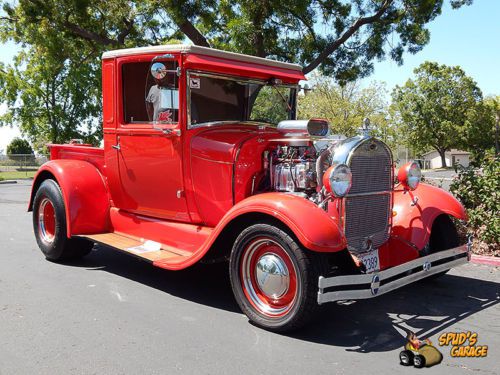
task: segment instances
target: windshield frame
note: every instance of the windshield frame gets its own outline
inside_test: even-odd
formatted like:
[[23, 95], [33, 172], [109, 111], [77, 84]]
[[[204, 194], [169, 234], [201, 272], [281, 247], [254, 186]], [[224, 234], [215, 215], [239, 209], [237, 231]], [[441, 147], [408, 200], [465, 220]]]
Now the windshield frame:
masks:
[[[191, 89], [189, 85], [189, 82], [191, 74], [196, 75], [197, 77], [201, 76], [211, 78], [250, 83], [266, 86], [272, 86], [268, 80], [261, 80], [253, 78], [243, 77], [232, 75], [227, 75], [203, 71], [193, 70], [188, 70], [186, 73], [186, 101], [187, 123], [187, 129], [193, 129], [201, 127], [205, 127], [228, 124], [234, 124], [235, 122], [243, 124], [256, 125], [261, 126], [259, 125], [266, 124], [276, 128], [277, 124], [267, 122], [247, 120], [246, 121], [236, 120], [227, 120], [211, 121], [193, 124], [191, 124]], [[297, 96], [300, 88], [299, 84], [290, 84], [284, 83], [275, 85], [276, 87], [281, 88], [295, 89], [295, 94], [290, 96], [288, 104], [291, 106], [291, 120], [296, 119], [297, 109]]]

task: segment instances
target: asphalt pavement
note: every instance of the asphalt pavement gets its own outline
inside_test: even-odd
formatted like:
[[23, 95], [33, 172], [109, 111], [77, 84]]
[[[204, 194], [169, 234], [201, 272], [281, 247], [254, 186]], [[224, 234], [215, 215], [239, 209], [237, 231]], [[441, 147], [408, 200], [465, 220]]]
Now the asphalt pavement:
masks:
[[[37, 247], [32, 231], [31, 216], [26, 210], [30, 186], [28, 180], [15, 184], [0, 185], [0, 374], [274, 374], [412, 374], [420, 372], [428, 374], [500, 374], [500, 268], [471, 264], [461, 267], [434, 281], [421, 282], [375, 299], [346, 304], [329, 304], [311, 325], [292, 335], [280, 335], [264, 331], [250, 324], [233, 299], [225, 265], [199, 266], [183, 271], [171, 272], [155, 268], [139, 260], [104, 247], [98, 247], [85, 259], [73, 263], [59, 264], [46, 261]], [[430, 338], [444, 355], [443, 363], [423, 370], [399, 365], [398, 355], [405, 342], [403, 335], [410, 329], [422, 338]], [[450, 356], [450, 347], [438, 347], [438, 338], [442, 333], [475, 331], [478, 336], [477, 345], [488, 345], [488, 355], [484, 358], [455, 358]]]

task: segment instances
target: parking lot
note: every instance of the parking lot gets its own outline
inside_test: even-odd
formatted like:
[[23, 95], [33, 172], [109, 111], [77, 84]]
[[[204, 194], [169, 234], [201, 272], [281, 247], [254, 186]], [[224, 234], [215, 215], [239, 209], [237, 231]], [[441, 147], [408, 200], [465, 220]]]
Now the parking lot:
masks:
[[[282, 335], [267, 332], [249, 324], [233, 299], [225, 265], [200, 265], [185, 271], [170, 272], [155, 268], [139, 260], [104, 247], [98, 247], [85, 259], [73, 263], [59, 264], [46, 261], [38, 249], [32, 231], [31, 216], [26, 210], [30, 187], [30, 181], [21, 181], [16, 184], [0, 184], [0, 374], [274, 374], [341, 374], [414, 373], [422, 371], [428, 374], [500, 374], [500, 268], [471, 264], [452, 271], [438, 280], [421, 282], [375, 299], [351, 303], [327, 305], [313, 324], [294, 334]], [[420, 370], [399, 366], [398, 354], [405, 342], [404, 335], [409, 329], [422, 338], [430, 337], [444, 355], [443, 363], [429, 369]], [[478, 334], [478, 345], [488, 345], [488, 355], [484, 358], [451, 358], [450, 347], [438, 347], [438, 338], [442, 333], [472, 331]]]
[[426, 182], [431, 184], [442, 188], [448, 191], [453, 180], [457, 176], [457, 172], [452, 169], [438, 169], [436, 170], [424, 170], [422, 174]]

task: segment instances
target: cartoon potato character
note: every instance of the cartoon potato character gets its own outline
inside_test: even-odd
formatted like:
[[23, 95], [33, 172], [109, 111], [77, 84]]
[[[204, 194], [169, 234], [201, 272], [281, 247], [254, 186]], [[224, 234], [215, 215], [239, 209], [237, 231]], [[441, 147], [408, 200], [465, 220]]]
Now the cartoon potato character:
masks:
[[443, 356], [438, 349], [434, 347], [429, 339], [421, 340], [412, 332], [408, 332], [406, 339], [408, 339], [403, 351], [400, 352], [399, 356], [401, 365], [408, 366], [413, 365], [418, 368], [429, 367], [438, 364], [442, 361]]

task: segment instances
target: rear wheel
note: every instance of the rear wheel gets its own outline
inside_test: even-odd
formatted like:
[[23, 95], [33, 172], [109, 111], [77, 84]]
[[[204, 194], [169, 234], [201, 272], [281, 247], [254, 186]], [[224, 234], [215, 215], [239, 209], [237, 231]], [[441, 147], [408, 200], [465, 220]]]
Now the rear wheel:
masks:
[[237, 302], [242, 310], [253, 323], [265, 329], [282, 332], [296, 329], [307, 323], [318, 309], [317, 298], [317, 285], [322, 264], [316, 254], [310, 253], [304, 249], [285, 231], [275, 226], [268, 224], [257, 224], [247, 228], [239, 235], [234, 244], [230, 261], [230, 275], [232, 288]]
[[36, 240], [40, 249], [48, 260], [59, 261], [83, 257], [91, 251], [93, 243], [83, 239], [77, 238], [67, 239], [65, 206], [61, 191], [59, 187], [55, 181], [50, 179], [44, 181], [39, 188], [34, 198], [33, 211], [33, 226]]

